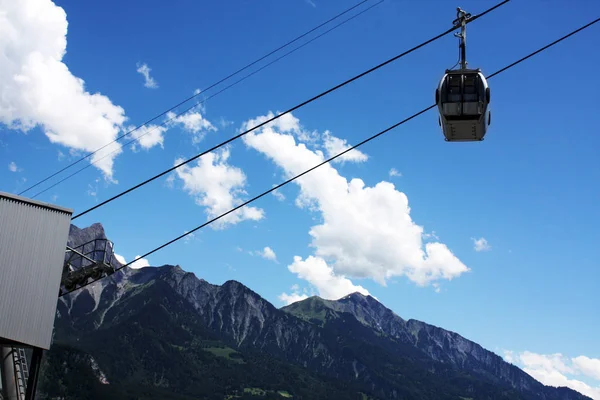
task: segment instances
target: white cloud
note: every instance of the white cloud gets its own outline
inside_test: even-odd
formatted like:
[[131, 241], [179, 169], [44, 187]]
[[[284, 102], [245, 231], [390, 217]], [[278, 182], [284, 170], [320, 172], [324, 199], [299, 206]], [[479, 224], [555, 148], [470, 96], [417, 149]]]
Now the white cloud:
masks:
[[[209, 220], [228, 211], [243, 202], [241, 196], [247, 193], [243, 189], [246, 183], [246, 177], [242, 170], [227, 163], [230, 154], [227, 148], [221, 151], [206, 154], [197, 160], [197, 165], [192, 167], [184, 165], [176, 169], [177, 176], [183, 181], [183, 189], [194, 197], [197, 204], [206, 207], [206, 213]], [[261, 220], [264, 216], [264, 211], [260, 208], [245, 206], [209, 225], [215, 229], [222, 229], [229, 224], [235, 224], [245, 220]], [[180, 164], [184, 159], [177, 159], [174, 164]]]
[[600, 400], [600, 386], [592, 387], [584, 382], [576, 379], [569, 379], [563, 374], [555, 370], [550, 371], [542, 369], [523, 368], [524, 371], [545, 385], [556, 387], [568, 387], [595, 400]]
[[275, 261], [277, 260], [276, 255], [274, 251], [269, 247], [267, 246], [262, 250], [261, 255], [264, 258], [268, 260]]
[[402, 177], [402, 173], [400, 173], [397, 169], [393, 168], [391, 168], [388, 173], [390, 177]]
[[[528, 374], [540, 382], [545, 385], [557, 387], [568, 387], [590, 397], [595, 400], [600, 400], [600, 360], [581, 356], [570, 359], [560, 353], [545, 355], [526, 351], [519, 353], [511, 351], [505, 351], [504, 359], [507, 361], [519, 366]], [[574, 377], [581, 374], [599, 380], [597, 386], [592, 386]]]
[[18, 170], [18, 168], [15, 162], [13, 161], [14, 162], [10, 162], [8, 166], [9, 171], [13, 172], [17, 172]]
[[[299, 135], [304, 134], [300, 126], [300, 121], [292, 113], [288, 113], [254, 131], [248, 134], [256, 134], [256, 133], [266, 129], [274, 129], [282, 133], [293, 133]], [[267, 115], [259, 116], [254, 119], [250, 119], [243, 124], [242, 129], [247, 130], [251, 129], [271, 119], [276, 115], [272, 112], [268, 112]], [[309, 135], [308, 133], [304, 133], [305, 135]]]
[[98, 186], [99, 178], [95, 179], [94, 184], [89, 183], [88, 186], [87, 194], [92, 197], [96, 199], [97, 199], [98, 190]]
[[296, 274], [300, 279], [304, 279], [317, 288], [320, 297], [327, 299], [338, 299], [354, 292], [359, 292], [365, 295], [371, 294], [365, 288], [359, 285], [354, 285], [351, 280], [341, 275], [336, 275], [331, 267], [320, 257], [309, 256], [304, 261], [300, 256], [295, 256], [292, 264], [288, 266], [288, 270]]
[[[315, 255], [303, 264], [293, 263], [295, 270], [301, 265], [312, 266], [320, 272], [316, 276], [330, 283], [337, 282], [337, 278], [351, 285], [349, 278], [370, 278], [385, 286], [387, 279], [397, 276], [406, 276], [418, 285], [425, 285], [435, 280], [455, 278], [470, 270], [443, 244], [438, 242], [423, 243], [423, 228], [412, 221], [406, 195], [396, 190], [393, 184], [383, 181], [372, 187], [366, 187], [361, 179], [347, 180], [329, 163], [294, 181], [300, 188], [300, 194], [296, 204], [319, 213], [322, 224], [314, 226], [309, 230]], [[324, 161], [322, 152], [310, 150], [304, 143], [297, 143], [294, 136], [299, 137], [302, 132], [298, 119], [288, 114], [283, 121], [277, 121], [247, 134], [243, 139], [246, 145], [262, 153], [283, 169], [287, 179]], [[268, 115], [248, 121], [243, 128], [247, 129], [267, 119]], [[321, 285], [321, 294], [334, 295], [325, 285]], [[345, 290], [335, 290], [335, 296]]]
[[133, 259], [135, 260], [129, 267], [133, 269], [138, 269], [150, 266], [149, 262], [148, 260], [144, 258], [140, 258], [140, 256], [138, 255]]
[[[130, 268], [134, 269], [138, 269], [151, 266], [150, 265], [148, 259], [143, 258], [139, 258], [142, 256], [137, 255], [134, 259], [135, 261], [131, 263]], [[127, 264], [127, 262], [124, 256], [114, 253], [114, 257], [115, 257], [117, 261], [123, 265]]]
[[[331, 135], [329, 131], [325, 131], [323, 135], [323, 145], [327, 153], [327, 158], [330, 158], [346, 150], [351, 147], [344, 139], [341, 139]], [[350, 162], [364, 162], [368, 160], [368, 156], [356, 149], [354, 149], [332, 161], [342, 163], [347, 161]]]
[[165, 180], [165, 186], [169, 188], [173, 188], [174, 187], [175, 179], [176, 176], [175, 173], [171, 173]]
[[[271, 192], [271, 193], [276, 199], [280, 201], [284, 201], [285, 199], [285, 195], [282, 193], [277, 189]], [[273, 187], [275, 186], [277, 185], [273, 185]]]
[[541, 369], [549, 371], [554, 370], [564, 373], [573, 373], [573, 369], [567, 365], [568, 360], [560, 353], [544, 355], [526, 351], [519, 354], [520, 361], [527, 367], [530, 368]]
[[[67, 20], [65, 11], [49, 0], [2, 1], [0, 16], [0, 98], [0, 122], [11, 128], [26, 132], [37, 126], [41, 127], [51, 142], [63, 145], [79, 151], [91, 152], [115, 139], [126, 119], [123, 108], [113, 104], [109, 98], [99, 93], [92, 94], [86, 91], [83, 80], [73, 75], [62, 61], [67, 46]], [[90, 159], [104, 174], [108, 180], [112, 180], [114, 159], [122, 151], [116, 143], [93, 155]], [[115, 149], [115, 153], [103, 158]]]
[[424, 232], [423, 235], [423, 239], [431, 239], [440, 240], [440, 238], [436, 235], [435, 231], [433, 231], [430, 233]]
[[515, 363], [514, 352], [512, 352], [514, 351], [504, 350], [504, 357], [503, 357], [505, 361], [513, 364]]
[[123, 265], [125, 265], [127, 263], [125, 258], [122, 256], [116, 253], [114, 253], [114, 257], [115, 257], [117, 261]]
[[283, 293], [278, 296], [279, 300], [283, 302], [286, 305], [288, 305], [305, 299], [309, 297], [308, 295], [295, 292], [294, 293], [286, 294], [288, 293]]
[[195, 233], [189, 233], [188, 231], [184, 231], [184, 234], [187, 234], [183, 239], [186, 244], [193, 240], [195, 237]]
[[[292, 134], [300, 141], [307, 145], [316, 146], [315, 153], [323, 155], [319, 148], [324, 149], [328, 158], [336, 155], [351, 147], [345, 139], [341, 139], [334, 136], [327, 130], [321, 134], [317, 131], [310, 131], [302, 127], [299, 120], [292, 113], [288, 113], [250, 133], [254, 133], [263, 130], [269, 130], [273, 129], [279, 133], [288, 134]], [[333, 162], [342, 163], [346, 161], [351, 162], [364, 162], [368, 160], [368, 156], [357, 149], [355, 149], [335, 159]], [[242, 127], [243, 130], [248, 130], [272, 118], [276, 115], [272, 112], [268, 112], [267, 115], [256, 117], [245, 122]]]
[[488, 242], [485, 238], [482, 237], [478, 239], [472, 238], [471, 238], [474, 244], [474, 250], [478, 252], [491, 250], [491, 247]]
[[203, 117], [201, 113], [197, 112], [187, 113], [177, 116], [172, 112], [168, 112], [166, 116], [171, 121], [170, 124], [180, 124], [184, 130], [193, 134], [193, 143], [199, 143], [204, 137], [207, 132], [218, 130], [213, 125], [213, 124]]
[[574, 366], [585, 375], [600, 381], [600, 359], [589, 358], [585, 356], [579, 356], [572, 359]]
[[[164, 138], [163, 134], [169, 129], [165, 126], [157, 125], [144, 125], [130, 134], [132, 138], [136, 139], [138, 144], [143, 148], [147, 150], [157, 145], [163, 148]], [[133, 130], [136, 126], [131, 126], [127, 128], [129, 131]], [[135, 142], [132, 146], [134, 150], [138, 149]]]
[[[249, 251], [248, 252], [249, 255], [254, 256], [259, 256], [263, 258], [271, 261], [278, 262], [277, 259], [276, 254], [269, 246], [263, 248], [263, 250]], [[237, 249], [238, 251], [242, 251], [244, 250], [239, 247]]]
[[158, 88], [158, 84], [157, 83], [150, 75], [151, 68], [149, 68], [147, 64], [143, 63], [144, 64], [137, 63], [136, 65], [137, 69], [136, 71], [142, 75], [143, 75], [145, 80], [144, 85], [145, 87], [150, 88]]
[[230, 120], [226, 120], [224, 117], [220, 117], [218, 121], [219, 126], [222, 128], [226, 128], [234, 123], [234, 122]]

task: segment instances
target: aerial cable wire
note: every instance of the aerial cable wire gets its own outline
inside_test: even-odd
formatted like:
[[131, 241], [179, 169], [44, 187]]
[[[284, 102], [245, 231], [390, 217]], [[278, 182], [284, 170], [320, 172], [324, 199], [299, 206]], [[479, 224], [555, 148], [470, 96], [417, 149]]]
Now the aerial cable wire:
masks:
[[84, 167], [67, 176], [43, 190], [37, 193], [31, 197], [32, 199], [44, 193], [92, 166], [124, 147], [134, 142], [138, 141], [142, 137], [167, 124], [174, 119], [182, 115], [187, 113], [198, 106], [203, 103], [245, 80], [273, 64], [307, 45], [364, 13], [383, 2], [385, 0], [380, 0], [380, 1], [372, 5], [356, 14], [337, 24], [331, 28], [312, 38], [306, 42], [291, 50], [256, 70], [246, 75], [238, 80], [205, 98], [183, 111], [176, 114], [171, 118], [166, 120], [162, 123], [150, 129], [133, 139], [121, 145], [113, 151], [90, 163]]
[[[420, 48], [425, 46], [456, 30], [457, 26], [453, 24], [453, 27], [422, 43], [377, 65], [315, 96], [251, 128], [227, 140], [172, 167], [130, 188], [88, 209], [72, 217], [72, 220], [74, 220], [139, 188], [175, 170], [180, 167], [237, 139], [259, 128], [276, 120], [281, 117], [306, 105], [336, 90], [401, 58]], [[510, 1], [511, 0], [505, 0], [481, 13], [470, 18], [466, 23], [472, 22], [494, 10]]]
[[336, 15], [324, 22], [273, 50], [263, 56], [248, 64], [227, 76], [212, 84], [168, 109], [132, 129], [117, 137], [112, 142], [108, 143], [88, 154], [32, 185], [18, 194], [21, 195], [33, 188], [43, 183], [80, 162], [92, 156], [101, 150], [147, 125], [166, 114], [216, 86], [268, 57], [322, 27], [370, 0], [362, 0], [362, 1]]
[[[417, 117], [436, 107], [437, 103], [430, 106], [393, 125], [333, 156], [295, 176], [277, 185], [246, 201], [224, 213], [169, 241], [137, 258], [144, 258], [195, 232], [200, 229], [259, 199], [305, 175], [325, 164], [329, 163], [339, 157], [375, 139], [392, 130]], [[600, 22], [600, 18], [597, 19], [587, 24], [526, 56], [523, 57], [493, 73], [486, 77], [488, 80], [551, 47], [598, 22]], [[133, 264], [137, 259], [123, 265], [115, 270], [115, 272]], [[88, 284], [64, 293], [61, 296], [94, 283], [97, 279]]]

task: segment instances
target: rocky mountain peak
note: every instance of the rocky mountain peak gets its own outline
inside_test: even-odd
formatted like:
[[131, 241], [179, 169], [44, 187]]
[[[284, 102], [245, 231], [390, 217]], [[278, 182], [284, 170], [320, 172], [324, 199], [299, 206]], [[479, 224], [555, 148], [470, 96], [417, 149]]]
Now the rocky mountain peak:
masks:
[[[228, 280], [222, 285], [213, 285], [176, 265], [164, 265], [159, 267], [129, 268], [64, 297], [59, 301], [57, 324], [64, 340], [75, 342], [76, 335], [98, 335], [101, 346], [89, 350], [103, 360], [104, 347], [116, 340], [125, 349], [142, 342], [139, 354], [168, 355], [174, 359], [166, 363], [148, 364], [148, 376], [160, 376], [165, 370], [152, 369], [155, 364], [168, 369], [174, 365], [187, 365], [193, 351], [205, 351], [194, 347], [199, 335], [206, 335], [207, 345], [213, 346], [215, 338], [246, 356], [255, 351], [257, 365], [270, 365], [262, 359], [268, 355], [337, 381], [343, 381], [344, 385], [379, 392], [379, 398], [434, 399], [452, 389], [454, 398], [489, 398], [529, 400], [581, 400], [585, 398], [571, 390], [545, 387], [520, 369], [503, 361], [500, 357], [456, 333], [416, 320], [404, 320], [372, 296], [354, 292], [336, 300], [328, 300], [314, 296], [278, 309], [258, 294], [238, 281]], [[106, 238], [102, 224], [95, 224], [82, 230], [72, 225], [70, 240], [78, 244], [97, 238]], [[173, 351], [173, 337], [181, 338], [177, 345], [182, 351]], [[240, 361], [232, 361], [223, 371], [229, 371]], [[148, 317], [152, 317], [152, 329], [145, 329]], [[206, 347], [218, 354], [227, 353], [215, 347]], [[128, 337], [134, 332], [142, 336], [136, 341]], [[144, 312], [145, 307], [147, 312], [132, 325], [131, 320]], [[120, 361], [123, 356], [120, 347], [114, 347]], [[207, 360], [205, 353], [195, 353], [198, 359]], [[107, 363], [102, 367], [109, 371], [116, 363]], [[108, 377], [111, 383], [121, 375], [115, 374]], [[135, 363], [139, 357], [130, 356], [128, 362]], [[172, 381], [178, 381], [181, 374], [173, 374]], [[127, 336], [119, 333], [129, 329]], [[253, 362], [249, 356], [244, 362]], [[426, 393], [436, 393], [426, 398]]]
[[335, 301], [339, 303], [344, 304], [350, 303], [358, 306], [376, 308], [381, 308], [381, 307], [385, 308], [386, 307], [376, 299], [370, 295], [366, 295], [359, 292], [354, 292], [341, 298]]
[[364, 300], [368, 297], [372, 297], [369, 295], [365, 295], [362, 293], [357, 291], [349, 294], [339, 299], [338, 300], [338, 301], [345, 300], [351, 300], [360, 301]]
[[70, 226], [69, 237], [68, 242], [68, 246], [75, 247], [95, 239], [107, 239], [104, 228], [101, 223], [95, 223], [90, 226], [82, 229], [72, 224]]

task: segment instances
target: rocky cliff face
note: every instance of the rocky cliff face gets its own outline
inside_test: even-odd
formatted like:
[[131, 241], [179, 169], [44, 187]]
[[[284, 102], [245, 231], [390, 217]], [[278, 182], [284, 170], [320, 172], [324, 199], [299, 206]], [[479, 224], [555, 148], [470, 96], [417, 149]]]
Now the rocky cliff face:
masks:
[[517, 367], [504, 361], [501, 357], [456, 333], [416, 320], [404, 320], [370, 296], [365, 296], [359, 293], [353, 293], [336, 301], [324, 300], [317, 297], [312, 297], [285, 307], [282, 310], [314, 323], [322, 324], [324, 320], [339, 317], [339, 313], [349, 313], [363, 324], [384, 335], [415, 347], [432, 360], [457, 367], [461, 370], [475, 373], [497, 384], [504, 384], [525, 393], [535, 393], [536, 397], [541, 399], [578, 398], [568, 396], [580, 396], [575, 392], [558, 391], [543, 385]]
[[100, 223], [96, 223], [86, 228], [81, 229], [74, 225], [70, 226], [69, 236], [68, 240], [67, 245], [71, 247], [76, 247], [83, 244], [96, 239], [105, 239], [107, 238], [103, 227]]
[[[578, 400], [587, 398], [569, 389], [558, 389], [544, 386], [518, 368], [505, 362], [497, 355], [455, 333], [415, 320], [404, 320], [372, 297], [354, 293], [335, 301], [315, 297], [278, 309], [241, 283], [231, 280], [220, 286], [211, 284], [176, 266], [129, 269], [61, 298], [58, 305], [55, 339], [62, 344], [77, 347], [93, 356], [96, 369], [102, 371], [104, 380], [121, 384], [135, 382], [152, 386], [158, 381], [145, 379], [138, 382], [135, 373], [126, 368], [127, 363], [135, 365], [140, 354], [167, 352], [147, 366], [140, 367], [144, 376], [162, 376], [162, 383], [197, 396], [201, 388], [181, 382], [179, 376], [164, 372], [165, 363], [194, 363], [196, 370], [203, 369], [211, 360], [204, 350], [208, 341], [216, 341], [239, 354], [251, 368], [241, 379], [251, 380], [264, 373], [264, 357], [281, 368], [302, 368], [293, 374], [310, 374], [315, 390], [294, 386], [298, 377], [278, 383], [293, 386], [298, 398], [302, 392], [308, 398], [362, 398], [362, 394], [379, 399], [457, 399], [463, 398], [545, 400]], [[97, 237], [105, 238], [102, 226], [95, 224], [85, 229], [72, 228], [69, 243], [73, 246]], [[218, 367], [219, 373], [242, 367], [236, 362]], [[214, 390], [223, 390], [220, 377], [214, 381]], [[193, 372], [180, 372], [201, 379]], [[183, 353], [164, 350], [174, 347]], [[185, 353], [195, 354], [192, 362]], [[115, 354], [116, 360], [105, 354]], [[146, 347], [138, 347], [141, 341]]]

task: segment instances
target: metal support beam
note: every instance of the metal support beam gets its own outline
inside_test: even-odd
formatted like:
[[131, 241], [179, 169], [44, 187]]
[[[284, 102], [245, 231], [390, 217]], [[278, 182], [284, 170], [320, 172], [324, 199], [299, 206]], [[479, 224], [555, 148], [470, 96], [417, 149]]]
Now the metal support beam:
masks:
[[43, 349], [34, 347], [29, 368], [29, 375], [28, 379], [26, 392], [25, 396], [25, 400], [34, 400], [36, 392], [37, 387], [37, 383], [39, 376], [39, 372], [42, 360], [43, 353]]
[[469, 19], [471, 19], [471, 14], [466, 12], [459, 7], [457, 10], [457, 18], [453, 22], [453, 24], [461, 29], [460, 33], [455, 33], [455, 36], [460, 39], [459, 47], [460, 51], [460, 59], [461, 69], [467, 69], [466, 50], [466, 24]]
[[2, 389], [3, 399], [8, 400], [20, 400], [18, 395], [14, 361], [13, 358], [13, 347], [4, 345], [0, 348], [2, 380]]

